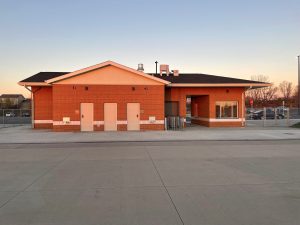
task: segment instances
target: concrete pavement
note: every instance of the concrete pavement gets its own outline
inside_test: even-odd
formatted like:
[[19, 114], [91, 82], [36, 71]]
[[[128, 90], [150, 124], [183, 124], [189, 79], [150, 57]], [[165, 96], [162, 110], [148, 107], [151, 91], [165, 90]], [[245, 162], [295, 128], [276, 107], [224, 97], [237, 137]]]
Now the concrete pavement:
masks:
[[108, 225], [172, 225], [176, 224], [193, 225], [218, 225], [222, 224], [239, 225], [261, 224], [266, 225], [296, 225], [300, 223], [300, 159], [299, 140], [287, 141], [215, 141], [164, 142], [96, 143], [27, 144], [0, 144], [0, 225]]
[[210, 140], [273, 140], [300, 139], [300, 129], [285, 127], [257, 127], [235, 128], [209, 128], [197, 126], [192, 127], [179, 131], [157, 131], [135, 132], [86, 132], [88, 133], [80, 132], [53, 132], [50, 130], [34, 130], [29, 127], [31, 126], [14, 126], [16, 127], [11, 127], [0, 129], [0, 143], [61, 143], [84, 142], [114, 142], [159, 141], [163, 141]]

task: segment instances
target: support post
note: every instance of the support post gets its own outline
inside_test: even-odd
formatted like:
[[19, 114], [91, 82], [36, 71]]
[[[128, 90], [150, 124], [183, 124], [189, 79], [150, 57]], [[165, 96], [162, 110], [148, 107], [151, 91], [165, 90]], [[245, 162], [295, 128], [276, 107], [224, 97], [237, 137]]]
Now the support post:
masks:
[[266, 124], [266, 107], [264, 107], [263, 112], [263, 125], [265, 128]]
[[286, 120], [287, 126], [290, 126], [290, 110], [291, 109], [287, 108]]
[[278, 125], [277, 116], [277, 108], [274, 108], [274, 115], [275, 125]]
[[298, 115], [300, 115], [300, 55], [298, 55]]
[[34, 95], [32, 91], [31, 94], [31, 114], [32, 124], [32, 128], [34, 128]]

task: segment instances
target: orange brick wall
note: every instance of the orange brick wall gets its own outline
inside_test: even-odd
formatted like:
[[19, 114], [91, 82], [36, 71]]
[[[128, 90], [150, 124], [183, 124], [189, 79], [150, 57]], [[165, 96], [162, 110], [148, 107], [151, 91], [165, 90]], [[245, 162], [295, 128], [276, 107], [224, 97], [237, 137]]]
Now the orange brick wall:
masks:
[[[167, 101], [179, 101], [179, 115], [185, 118], [186, 114], [186, 96], [190, 96], [195, 97], [198, 95], [204, 95], [209, 96], [201, 100], [201, 98], [197, 100], [199, 103], [202, 101], [201, 107], [205, 107], [209, 101], [209, 107], [206, 107], [208, 111], [204, 111], [202, 115], [204, 118], [206, 114], [208, 118], [215, 118], [216, 113], [215, 109], [215, 105], [216, 101], [238, 101], [238, 117], [243, 119], [243, 106], [244, 104], [242, 96], [245, 90], [244, 88], [240, 87], [233, 87], [229, 88], [217, 87], [212, 88], [207, 87], [207, 88], [203, 87], [199, 88], [189, 87], [174, 87], [170, 88], [166, 88], [165, 97]], [[243, 122], [207, 122], [201, 121], [203, 122], [197, 122], [200, 124], [210, 126], [243, 126]], [[198, 112], [202, 113], [201, 112], [198, 108]]]
[[[34, 102], [34, 120], [52, 120], [52, 87], [32, 87]], [[38, 124], [34, 124], [34, 128], [41, 128], [43, 129], [48, 128], [52, 128], [52, 124], [46, 123], [36, 123]]]
[[[53, 84], [53, 121], [62, 121], [63, 117], [70, 117], [70, 121], [80, 121], [80, 103], [94, 103], [94, 121], [104, 121], [104, 103], [118, 103], [118, 120], [127, 120], [127, 103], [140, 103], [141, 112], [140, 117], [141, 120], [149, 120], [149, 116], [155, 116], [157, 120], [164, 120], [164, 85], [151, 85], [147, 86], [141, 85], [97, 85], [74, 85]], [[155, 124], [150, 124], [149, 126], [141, 125], [141, 130], [159, 129], [163, 129], [163, 126]], [[76, 130], [80, 130], [80, 126], [64, 125], [66, 126], [54, 126], [56, 130], [66, 129], [69, 130], [71, 126]], [[118, 130], [127, 130], [127, 125], [118, 125]], [[94, 126], [95, 130], [103, 130], [103, 126]], [[88, 86], [88, 90], [84, 89]]]
[[[141, 120], [148, 120], [150, 116], [155, 116], [157, 120], [164, 120], [164, 101], [179, 101], [179, 113], [181, 117], [186, 117], [186, 96], [194, 96], [191, 102], [197, 102], [198, 106], [198, 116], [201, 117], [215, 118], [215, 101], [238, 101], [238, 108], [239, 118], [242, 118], [242, 112], [243, 106], [242, 95], [245, 88], [193, 88], [189, 87], [183, 88], [166, 88], [162, 85], [153, 86], [153, 85], [146, 86], [142, 85], [121, 85], [117, 86], [107, 85], [70, 85], [55, 84], [51, 87], [33, 87], [34, 95], [34, 110], [35, 120], [45, 120], [62, 121], [63, 117], [70, 117], [71, 121], [80, 121], [80, 103], [86, 103], [90, 102], [94, 103], [94, 121], [104, 121], [104, 102], [114, 102], [118, 104], [118, 120], [127, 120], [127, 103], [135, 102], [139, 102], [141, 107]], [[211, 122], [205, 121], [197, 122], [193, 122], [212, 127], [219, 126], [242, 126], [242, 122]], [[53, 126], [53, 130], [58, 131], [79, 131], [81, 126], [75, 125], [61, 125], [59, 126]], [[163, 130], [165, 125], [159, 124], [141, 124], [141, 130]], [[52, 128], [52, 124], [44, 124], [40, 123], [33, 126], [36, 128]], [[94, 125], [94, 131], [104, 131], [103, 125], [98, 126]], [[118, 130], [127, 130], [127, 125], [118, 125]], [[88, 86], [88, 90], [84, 89]]]
[[[209, 116], [209, 97], [208, 95], [205, 95], [201, 96], [193, 97], [192, 96], [191, 107], [192, 116], [204, 117], [208, 118]], [[195, 115], [193, 114], [197, 112], [197, 115]]]

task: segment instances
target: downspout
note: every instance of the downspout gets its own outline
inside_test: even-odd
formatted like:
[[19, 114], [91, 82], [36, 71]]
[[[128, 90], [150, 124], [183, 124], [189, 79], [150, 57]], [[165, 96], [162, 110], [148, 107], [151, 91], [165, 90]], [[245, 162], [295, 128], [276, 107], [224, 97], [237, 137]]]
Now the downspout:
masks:
[[34, 120], [35, 116], [34, 111], [34, 93], [41, 89], [41, 87], [40, 87], [35, 91], [33, 93], [32, 88], [32, 87], [30, 88], [32, 89], [28, 88], [29, 87], [25, 85], [24, 87], [29, 91], [31, 92], [31, 114], [32, 128], [34, 128]]
[[246, 125], [245, 110], [245, 92], [253, 88], [252, 87], [251, 85], [248, 89], [247, 87], [246, 89], [242, 94], [242, 125], [244, 126]]
[[32, 128], [34, 128], [34, 120], [35, 116], [34, 111], [34, 94], [31, 90], [31, 114], [32, 124]]
[[31, 89], [26, 86], [24, 86], [29, 92], [30, 90], [31, 96], [31, 125], [33, 129], [34, 127], [34, 100], [33, 96], [35, 95], [33, 95], [32, 86]]

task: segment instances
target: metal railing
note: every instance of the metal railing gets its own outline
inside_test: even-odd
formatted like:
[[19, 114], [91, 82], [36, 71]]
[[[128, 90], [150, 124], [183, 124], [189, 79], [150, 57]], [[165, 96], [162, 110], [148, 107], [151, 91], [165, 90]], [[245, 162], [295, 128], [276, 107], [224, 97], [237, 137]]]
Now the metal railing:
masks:
[[165, 129], [168, 130], [179, 130], [184, 128], [185, 126], [185, 118], [177, 116], [169, 116], [165, 118]]
[[269, 108], [271, 107], [265, 107], [263, 108], [247, 108], [245, 113], [246, 121], [246, 126], [290, 126], [296, 123], [300, 123], [300, 109], [296, 108], [278, 107]]
[[1, 119], [0, 123], [0, 127], [5, 127], [15, 125], [20, 125], [31, 124], [31, 109], [26, 110], [24, 109], [0, 109], [0, 119]]

